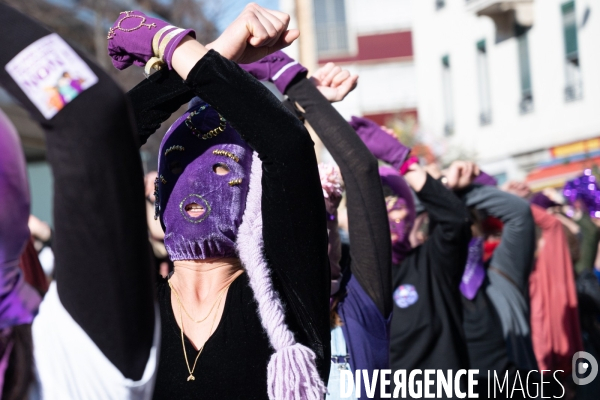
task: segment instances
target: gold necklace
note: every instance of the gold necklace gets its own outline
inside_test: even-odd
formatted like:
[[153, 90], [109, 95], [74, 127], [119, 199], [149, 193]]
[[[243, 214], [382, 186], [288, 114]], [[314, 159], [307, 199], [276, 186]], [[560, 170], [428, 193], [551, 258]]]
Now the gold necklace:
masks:
[[226, 289], [230, 286], [228, 285], [222, 289], [220, 291], [217, 298], [211, 307], [211, 308], [205, 317], [199, 320], [195, 320], [188, 312], [183, 305], [181, 299], [178, 294], [178, 293], [174, 288], [169, 279], [168, 283], [171, 289], [175, 295], [179, 304], [180, 304], [183, 309], [184, 312], [187, 316], [191, 320], [196, 323], [200, 323], [203, 322], [209, 317], [213, 310], [216, 304], [224, 294]]
[[[209, 332], [209, 336], [202, 346], [201, 346], [195, 359], [192, 368], [190, 368], [186, 350], [185, 345], [184, 336], [183, 313], [182, 311], [183, 307], [178, 295], [176, 294], [176, 296], [179, 306], [181, 325], [181, 338], [184, 357], [189, 374], [187, 381], [191, 381], [195, 380], [195, 376], [193, 374], [199, 357], [203, 350], [206, 343], [211, 337], [214, 326], [218, 312], [215, 312], [211, 325]], [[217, 311], [220, 306], [222, 297], [220, 294], [215, 304], [218, 302], [219, 306], [217, 307]], [[226, 287], [221, 290], [223, 294], [228, 287], [234, 282], [232, 280]], [[171, 289], [175, 292], [169, 280], [169, 285]], [[211, 310], [212, 313], [212, 307]]]

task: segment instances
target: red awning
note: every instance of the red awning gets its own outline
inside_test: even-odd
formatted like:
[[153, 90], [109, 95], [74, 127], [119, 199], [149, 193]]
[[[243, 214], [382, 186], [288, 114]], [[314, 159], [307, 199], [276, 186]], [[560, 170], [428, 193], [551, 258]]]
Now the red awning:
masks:
[[534, 191], [541, 190], [547, 187], [562, 187], [569, 180], [581, 175], [585, 169], [591, 168], [597, 165], [600, 165], [600, 156], [583, 160], [573, 161], [567, 163], [538, 168], [534, 170], [527, 176], [526, 180]]

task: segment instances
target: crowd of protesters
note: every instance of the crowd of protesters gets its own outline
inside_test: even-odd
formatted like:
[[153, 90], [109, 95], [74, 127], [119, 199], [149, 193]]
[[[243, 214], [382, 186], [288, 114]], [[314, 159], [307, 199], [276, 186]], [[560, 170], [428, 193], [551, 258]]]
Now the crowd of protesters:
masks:
[[[475, 370], [476, 394], [485, 399], [490, 394], [490, 373], [524, 384], [520, 392], [505, 390], [494, 398], [539, 398], [528, 390], [550, 380], [545, 393], [556, 398], [598, 399], [599, 381], [578, 387], [573, 380], [573, 355], [583, 350], [600, 359], [600, 192], [591, 168], [558, 190], [531, 191], [525, 182], [510, 182], [500, 185], [471, 161], [456, 160], [448, 165], [424, 164], [391, 130], [361, 116], [347, 121], [333, 107], [358, 85], [358, 77], [331, 63], [311, 72], [281, 51], [298, 37], [299, 31], [288, 29], [289, 15], [250, 4], [216, 41], [204, 45], [195, 40], [195, 31], [179, 28], [135, 10], [121, 13], [107, 34], [108, 52], [116, 69], [141, 66], [149, 76], [124, 94], [107, 73], [43, 26], [7, 6], [0, 4], [0, 31], [5, 39], [0, 57], [0, 83], [45, 130], [48, 160], [54, 175], [54, 229], [30, 215], [28, 182], [18, 134], [8, 118], [0, 114], [0, 399], [325, 399], [386, 397], [379, 381], [362, 380], [343, 393], [344, 371], [364, 371], [367, 377], [378, 371]], [[167, 131], [159, 148], [158, 170], [143, 175], [138, 148], [183, 105], [189, 107]], [[59, 83], [71, 89], [58, 108], [39, 101], [46, 90], [25, 76], [45, 63], [45, 76], [60, 64]], [[318, 164], [308, 126], [322, 142], [336, 164]], [[285, 99], [280, 101], [260, 81], [273, 83]], [[434, 380], [431, 392], [454, 399]], [[454, 383], [466, 393], [467, 378]]]

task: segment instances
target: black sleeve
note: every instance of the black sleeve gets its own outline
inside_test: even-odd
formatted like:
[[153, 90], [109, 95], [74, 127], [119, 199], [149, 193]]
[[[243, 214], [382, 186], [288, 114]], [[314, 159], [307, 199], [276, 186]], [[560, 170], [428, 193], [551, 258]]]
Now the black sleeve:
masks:
[[392, 309], [391, 280], [391, 239], [386, 207], [379, 174], [377, 161], [350, 125], [308, 79], [303, 78], [293, 83], [286, 93], [292, 102], [297, 102], [304, 111], [304, 116], [331, 154], [341, 171], [346, 187], [352, 273], [365, 291], [374, 302], [384, 317], [388, 316]]
[[473, 185], [464, 192], [464, 200], [467, 206], [473, 206], [489, 215], [499, 218], [504, 224], [500, 243], [494, 252], [490, 265], [500, 270], [507, 277], [524, 293], [528, 292], [529, 277], [533, 263], [535, 247], [535, 224], [529, 203], [525, 200], [509, 193], [504, 192], [495, 187], [486, 185]]
[[160, 126], [165, 121], [184, 104], [190, 101], [194, 96], [193, 92], [176, 72], [165, 68], [153, 74], [141, 82], [128, 92], [127, 95], [131, 101], [133, 111], [139, 137], [140, 145], [145, 144], [147, 140]]
[[128, 102], [126, 96], [105, 72], [78, 52], [80, 56], [98, 77], [99, 81], [68, 104], [50, 120], [46, 120], [8, 74], [3, 66], [28, 45], [51, 32], [13, 9], [0, 4], [0, 32], [5, 41], [0, 56], [0, 84], [25, 107], [46, 131], [47, 157], [52, 169], [54, 178], [54, 228], [53, 249], [55, 256], [57, 289], [62, 305], [112, 363], [128, 378], [138, 380], [142, 377], [152, 346], [154, 328], [153, 279], [146, 231], [143, 174]]
[[327, 378], [329, 370], [329, 303], [330, 277], [327, 250], [328, 242], [326, 226], [326, 214], [313, 143], [303, 124], [262, 84], [234, 63], [222, 57], [214, 51], [209, 51], [190, 72], [186, 82], [198, 96], [210, 104], [223, 115], [257, 153], [262, 161], [263, 172], [262, 183], [262, 203], [264, 250], [267, 261], [273, 272], [273, 282], [286, 307], [286, 322], [296, 335], [296, 340], [312, 348], [316, 353], [321, 376]]
[[455, 194], [429, 175], [427, 175], [426, 183], [417, 195], [428, 213], [430, 221], [430, 237], [425, 243], [426, 251], [434, 261], [431, 265], [450, 279], [450, 283], [456, 287], [460, 284], [468, 253], [468, 245], [471, 238], [471, 222], [468, 211], [464, 204]]

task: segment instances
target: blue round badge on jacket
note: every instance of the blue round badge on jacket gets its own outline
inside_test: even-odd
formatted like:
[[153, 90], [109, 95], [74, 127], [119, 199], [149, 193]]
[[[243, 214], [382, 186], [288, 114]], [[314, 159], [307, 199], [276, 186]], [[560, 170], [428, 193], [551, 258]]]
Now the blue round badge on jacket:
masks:
[[416, 289], [413, 285], [409, 284], [400, 285], [394, 292], [393, 295], [394, 300], [397, 306], [401, 308], [406, 308], [416, 303], [419, 297]]

